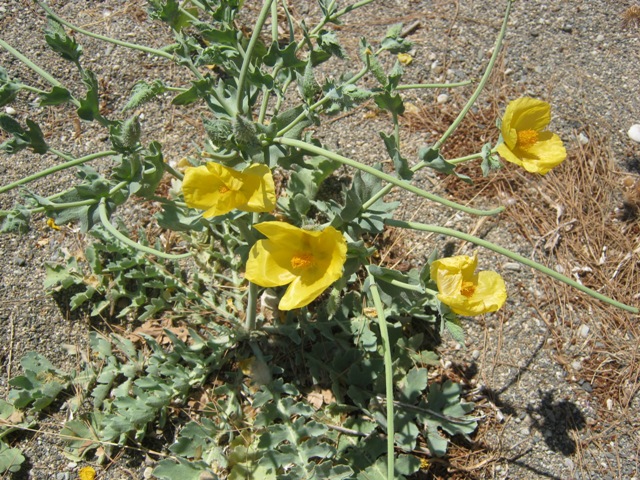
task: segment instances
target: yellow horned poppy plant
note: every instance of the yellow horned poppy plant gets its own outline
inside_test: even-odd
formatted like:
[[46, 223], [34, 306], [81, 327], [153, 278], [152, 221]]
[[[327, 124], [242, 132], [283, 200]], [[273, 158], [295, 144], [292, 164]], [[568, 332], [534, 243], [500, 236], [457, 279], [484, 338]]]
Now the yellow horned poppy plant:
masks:
[[521, 166], [530, 172], [544, 174], [564, 161], [566, 157], [566, 151], [560, 138], [556, 135], [545, 130], [551, 119], [550, 105], [546, 102], [528, 97], [523, 97], [509, 103], [502, 119], [501, 131], [504, 143], [497, 146], [497, 151], [505, 160]]
[[268, 166], [261, 164], [252, 164], [241, 172], [214, 162], [209, 162], [204, 165], [186, 169], [182, 187], [185, 201], [189, 207], [205, 210], [203, 216], [207, 218], [227, 213], [234, 209], [252, 212], [267, 212], [274, 209], [276, 201], [275, 189], [272, 175]]
[[439, 291], [438, 298], [441, 302], [449, 306], [453, 312], [461, 315], [472, 316], [497, 311], [506, 301], [507, 295], [504, 281], [500, 275], [493, 271], [482, 271], [476, 274], [477, 256], [470, 257], [464, 255], [440, 259], [432, 263], [430, 269], [432, 278], [436, 283]]
[[342, 276], [342, 271], [346, 258], [347, 246], [343, 235], [331, 226], [319, 231], [304, 230], [283, 222], [271, 221], [254, 225], [267, 239], [258, 240], [251, 249], [246, 267], [246, 278], [252, 282], [263, 287], [272, 287], [289, 285], [278, 306], [279, 310], [291, 310], [308, 305], [328, 287]]

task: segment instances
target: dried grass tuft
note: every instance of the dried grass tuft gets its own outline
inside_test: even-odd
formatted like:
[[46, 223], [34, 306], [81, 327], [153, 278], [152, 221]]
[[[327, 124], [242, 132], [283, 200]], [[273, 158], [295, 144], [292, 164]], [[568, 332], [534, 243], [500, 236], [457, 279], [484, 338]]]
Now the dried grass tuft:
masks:
[[640, 27], [640, 5], [633, 5], [625, 10], [625, 11], [622, 15], [622, 24], [623, 28], [634, 27]]

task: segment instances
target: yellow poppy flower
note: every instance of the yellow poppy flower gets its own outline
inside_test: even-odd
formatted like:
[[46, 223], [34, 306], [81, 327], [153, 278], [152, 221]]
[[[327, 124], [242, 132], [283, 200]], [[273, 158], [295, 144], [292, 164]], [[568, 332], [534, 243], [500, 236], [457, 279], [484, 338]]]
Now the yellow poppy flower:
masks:
[[497, 146], [497, 153], [506, 160], [521, 166], [530, 172], [544, 174], [564, 161], [567, 155], [561, 139], [556, 135], [545, 130], [551, 119], [550, 105], [546, 102], [528, 97], [523, 97], [509, 103], [502, 120], [501, 130], [504, 143]]
[[79, 479], [82, 480], [94, 480], [96, 476], [96, 472], [92, 467], [88, 466], [87, 467], [83, 467], [79, 472]]
[[263, 287], [271, 287], [289, 285], [278, 306], [280, 310], [291, 310], [308, 305], [328, 287], [342, 276], [342, 271], [346, 258], [347, 246], [343, 235], [331, 226], [319, 231], [304, 230], [283, 222], [272, 221], [253, 225], [257, 230], [268, 238], [256, 242], [250, 252], [246, 267], [246, 278], [252, 282]]
[[275, 208], [276, 201], [275, 188], [272, 175], [269, 167], [263, 164], [252, 164], [241, 172], [214, 162], [209, 162], [204, 165], [186, 169], [182, 186], [185, 202], [189, 207], [205, 210], [203, 216], [207, 218], [227, 213], [234, 209], [252, 212], [268, 212]]
[[437, 297], [443, 303], [450, 307], [452, 311], [460, 315], [471, 316], [497, 311], [505, 303], [507, 296], [505, 284], [501, 276], [493, 271], [482, 271], [476, 274], [477, 257], [474, 253], [473, 258], [465, 255], [445, 258], [433, 262], [430, 267], [431, 277], [436, 282], [439, 293]]

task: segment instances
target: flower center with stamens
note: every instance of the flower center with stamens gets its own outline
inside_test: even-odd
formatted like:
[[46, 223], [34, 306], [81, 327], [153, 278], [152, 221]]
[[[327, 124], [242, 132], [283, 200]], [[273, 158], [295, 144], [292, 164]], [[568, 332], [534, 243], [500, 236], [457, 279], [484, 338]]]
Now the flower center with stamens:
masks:
[[230, 190], [227, 186], [223, 184], [218, 189], [218, 190], [220, 194], [224, 194], [230, 191]]
[[539, 136], [538, 131], [531, 129], [526, 130], [517, 131], [518, 142], [517, 143], [519, 148], [526, 149], [538, 142]]
[[474, 294], [476, 286], [475, 286], [473, 282], [467, 281], [463, 281], [462, 284], [460, 292], [464, 297], [470, 298]]
[[297, 253], [292, 256], [291, 261], [291, 265], [293, 269], [304, 269], [308, 268], [313, 265], [314, 261], [313, 255], [306, 253]]

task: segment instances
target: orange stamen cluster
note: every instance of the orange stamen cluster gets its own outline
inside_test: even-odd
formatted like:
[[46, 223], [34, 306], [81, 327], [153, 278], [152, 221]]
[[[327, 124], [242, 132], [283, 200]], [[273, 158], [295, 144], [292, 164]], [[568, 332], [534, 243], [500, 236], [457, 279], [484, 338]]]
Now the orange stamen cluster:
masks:
[[526, 149], [538, 142], [539, 136], [538, 131], [532, 129], [517, 131], [518, 143], [518, 147], [523, 148], [521, 149]]
[[475, 286], [473, 282], [468, 281], [464, 281], [463, 280], [462, 285], [460, 292], [464, 297], [470, 298], [474, 294], [476, 286]]
[[305, 269], [311, 266], [314, 262], [313, 255], [306, 253], [300, 253], [296, 254], [292, 256], [291, 261], [291, 265], [293, 269]]

